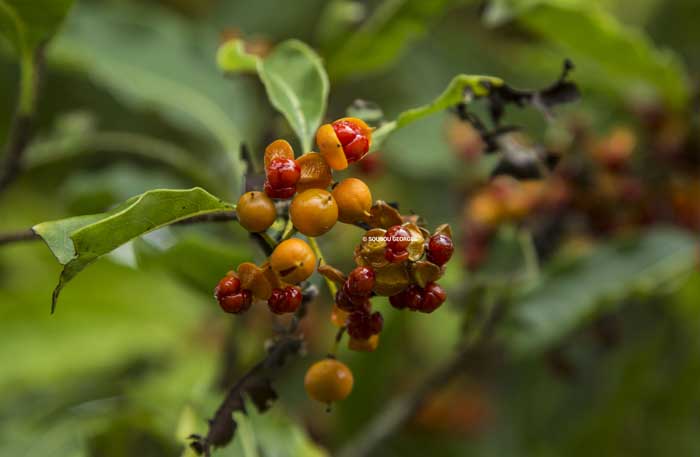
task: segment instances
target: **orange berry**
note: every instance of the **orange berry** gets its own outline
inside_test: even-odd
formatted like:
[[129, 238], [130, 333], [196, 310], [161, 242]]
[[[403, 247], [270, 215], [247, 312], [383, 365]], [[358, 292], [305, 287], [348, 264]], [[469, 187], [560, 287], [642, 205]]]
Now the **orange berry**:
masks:
[[251, 191], [245, 193], [239, 198], [236, 210], [239, 223], [250, 232], [261, 232], [266, 230], [275, 220], [277, 216], [275, 205], [272, 201], [265, 193], [257, 191]]
[[346, 365], [339, 361], [331, 358], [327, 358], [313, 364], [308, 370], [305, 376], [304, 383], [306, 391], [311, 398], [320, 402], [328, 404], [345, 399], [351, 393], [354, 381], [352, 373]]
[[289, 210], [290, 217], [292, 222], [299, 232], [307, 236], [319, 236], [329, 231], [336, 224], [338, 217], [338, 206], [334, 198], [328, 191], [321, 189], [309, 189], [296, 196], [293, 200]]
[[369, 211], [372, 206], [373, 201], [371, 192], [369, 188], [362, 180], [355, 178], [347, 178], [342, 181], [334, 188], [332, 193], [337, 203], [339, 212], [338, 218], [341, 222], [348, 223], [354, 223], [360, 221], [365, 221], [369, 215]]
[[308, 244], [304, 241], [298, 238], [291, 238], [280, 243], [275, 249], [270, 257], [270, 266], [279, 276], [282, 281], [293, 284], [297, 284], [307, 279], [313, 272], [316, 266], [316, 257]]

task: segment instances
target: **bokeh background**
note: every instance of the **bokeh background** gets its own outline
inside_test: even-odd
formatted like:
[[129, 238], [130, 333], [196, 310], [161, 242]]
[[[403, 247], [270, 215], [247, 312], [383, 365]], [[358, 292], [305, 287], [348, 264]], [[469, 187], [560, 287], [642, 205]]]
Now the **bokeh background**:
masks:
[[[225, 199], [236, 200], [222, 144], [243, 139], [257, 155], [275, 137], [294, 138], [284, 120], [270, 107], [261, 84], [252, 75], [225, 79], [216, 68], [215, 49], [226, 38], [243, 37], [250, 51], [263, 54], [283, 38], [298, 38], [312, 45], [325, 60], [331, 79], [328, 120], [340, 117], [356, 98], [373, 101], [390, 120], [403, 110], [431, 101], [457, 73], [498, 75], [515, 87], [542, 88], [558, 78], [564, 58], [573, 59], [582, 100], [557, 110], [557, 119], [548, 120], [534, 109], [508, 109], [507, 121], [523, 128], [522, 140], [543, 145], [561, 157], [561, 180], [569, 183], [561, 206], [533, 209], [475, 236], [472, 197], [487, 192], [495, 157], [485, 155], [474, 133], [449, 112], [426, 119], [396, 133], [381, 151], [351, 173], [368, 181], [376, 198], [400, 202], [402, 210], [419, 212], [432, 226], [449, 221], [457, 235], [457, 254], [443, 283], [450, 293], [448, 304], [430, 316], [393, 312], [384, 302], [386, 328], [377, 351], [368, 355], [341, 349], [340, 356], [354, 370], [356, 383], [351, 399], [328, 413], [303, 393], [303, 373], [310, 363], [328, 352], [335, 329], [328, 322], [331, 300], [324, 292], [305, 324], [308, 356], [296, 360], [275, 383], [281, 398], [270, 412], [243, 420], [234, 443], [215, 456], [324, 456], [347, 444], [398, 395], [409, 390], [451, 354], [470, 324], [470, 313], [485, 299], [533, 307], [540, 334], [518, 333], [519, 354], [453, 378], [432, 395], [425, 409], [375, 451], [376, 456], [497, 456], [520, 455], [691, 456], [700, 453], [697, 431], [700, 424], [700, 278], [697, 248], [700, 213], [699, 153], [693, 95], [700, 64], [697, 6], [693, 0], [510, 1], [400, 0], [365, 1], [79, 0], [50, 47], [39, 109], [38, 136], [28, 151], [24, 175], [0, 196], [0, 231], [23, 229], [42, 221], [98, 212], [147, 189], [201, 186]], [[270, 315], [260, 308], [241, 318], [222, 315], [211, 295], [217, 280], [238, 263], [261, 256], [242, 228], [230, 223], [166, 228], [128, 245], [92, 265], [67, 287], [55, 315], [50, 315], [50, 295], [61, 268], [41, 241], [0, 247], [0, 456], [187, 456], [186, 436], [203, 432], [226, 387], [264, 354], [264, 341], [274, 333]], [[0, 54], [0, 139], [7, 137], [17, 93], [17, 66], [8, 46]], [[340, 226], [320, 241], [328, 260], [339, 268], [349, 268], [359, 229]], [[522, 233], [534, 234], [530, 252], [523, 253]], [[521, 272], [538, 275], [535, 283], [517, 280]], [[540, 301], [551, 306], [537, 312]]]

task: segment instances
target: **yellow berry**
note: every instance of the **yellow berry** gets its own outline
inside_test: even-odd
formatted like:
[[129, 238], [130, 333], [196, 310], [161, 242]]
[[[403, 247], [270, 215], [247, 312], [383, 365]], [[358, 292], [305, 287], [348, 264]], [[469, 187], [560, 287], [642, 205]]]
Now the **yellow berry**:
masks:
[[313, 364], [306, 373], [304, 382], [306, 391], [311, 398], [320, 402], [328, 404], [345, 399], [351, 393], [354, 381], [352, 373], [346, 365], [339, 361], [331, 358], [327, 358]]
[[261, 232], [270, 227], [277, 217], [276, 209], [274, 203], [265, 193], [257, 191], [251, 191], [243, 194], [239, 199], [236, 210], [239, 223], [250, 232]]
[[322, 189], [308, 189], [296, 196], [292, 202], [289, 211], [290, 217], [293, 224], [301, 234], [312, 237], [319, 236], [329, 231], [336, 224], [338, 217], [338, 206], [331, 193]]
[[371, 192], [369, 188], [362, 180], [355, 178], [347, 178], [340, 182], [333, 190], [332, 194], [335, 199], [338, 206], [339, 214], [338, 218], [341, 222], [348, 223], [353, 223], [366, 220], [369, 215], [369, 211], [372, 206], [373, 201]]

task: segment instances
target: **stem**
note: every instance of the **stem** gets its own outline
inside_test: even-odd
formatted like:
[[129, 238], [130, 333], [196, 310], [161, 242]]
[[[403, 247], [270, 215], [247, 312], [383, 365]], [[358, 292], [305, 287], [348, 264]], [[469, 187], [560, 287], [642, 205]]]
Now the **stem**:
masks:
[[538, 256], [534, 245], [532, 235], [530, 231], [526, 229], [521, 229], [518, 234], [518, 240], [522, 250], [525, 262], [526, 277], [528, 282], [532, 281], [534, 283], [540, 277], [540, 269]]
[[[326, 264], [325, 259], [319, 245], [314, 237], [309, 237], [309, 244], [317, 258], [320, 266]], [[338, 291], [337, 286], [334, 282], [324, 276], [324, 280], [328, 288], [332, 298], [334, 299]]]

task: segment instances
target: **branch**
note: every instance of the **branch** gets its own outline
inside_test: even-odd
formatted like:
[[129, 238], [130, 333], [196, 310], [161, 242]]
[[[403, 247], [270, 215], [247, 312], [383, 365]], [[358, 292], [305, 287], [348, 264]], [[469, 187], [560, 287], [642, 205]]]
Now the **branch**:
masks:
[[278, 397], [271, 384], [277, 370], [281, 369], [289, 358], [299, 354], [303, 347], [303, 341], [300, 335], [296, 334], [299, 322], [306, 313], [307, 304], [318, 296], [318, 289], [314, 286], [309, 286], [304, 289], [302, 304], [286, 330], [275, 339], [267, 351], [267, 355], [247, 372], [233, 385], [209, 422], [209, 429], [206, 436], [192, 435], [190, 446], [199, 454], [210, 456], [212, 447], [221, 447], [227, 445], [233, 438], [237, 425], [233, 418], [233, 413], [237, 411], [245, 411], [245, 397], [250, 398], [255, 405], [261, 412], [267, 410]]
[[[33, 96], [29, 102], [22, 100], [18, 102], [12, 125], [9, 133], [2, 166], [0, 170], [0, 192], [4, 191], [17, 177], [22, 167], [22, 157], [33, 136], [36, 110], [36, 101], [43, 73], [44, 61], [44, 45], [37, 47], [33, 61], [33, 78], [27, 83], [32, 86], [28, 88], [22, 87], [20, 93], [28, 93]], [[28, 71], [22, 67], [23, 72]]]
[[484, 325], [479, 338], [461, 347], [451, 358], [446, 361], [411, 391], [395, 399], [363, 429], [358, 433], [337, 453], [338, 457], [365, 457], [378, 454], [376, 450], [384, 441], [393, 435], [409, 422], [421, 408], [432, 393], [446, 385], [460, 374], [476, 367], [482, 366], [485, 361], [493, 359], [494, 354], [500, 354], [498, 347], [494, 342], [494, 329], [502, 314], [502, 307], [491, 312]]
[[38, 240], [39, 236], [30, 228], [22, 231], [0, 234], [0, 246], [11, 243], [16, 242], [29, 241]]

